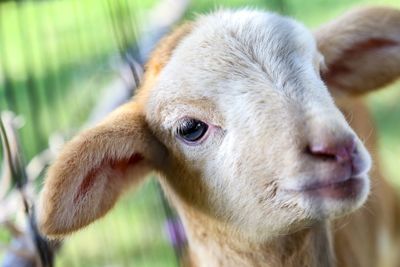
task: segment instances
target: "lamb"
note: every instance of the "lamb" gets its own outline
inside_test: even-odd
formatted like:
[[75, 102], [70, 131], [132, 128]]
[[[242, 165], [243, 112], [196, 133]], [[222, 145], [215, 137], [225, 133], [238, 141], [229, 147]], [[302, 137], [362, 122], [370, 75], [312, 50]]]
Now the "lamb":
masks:
[[49, 170], [40, 199], [38, 219], [41, 232], [55, 238], [72, 233], [106, 214], [126, 189], [138, 186], [150, 172], [156, 172], [163, 189], [182, 220], [188, 237], [190, 266], [363, 266], [398, 266], [400, 262], [398, 255], [400, 231], [400, 208], [396, 193], [380, 175], [376, 154], [372, 154], [373, 166], [368, 151], [375, 152], [376, 139], [371, 130], [371, 118], [360, 96], [396, 80], [400, 75], [400, 11], [392, 8], [370, 7], [351, 11], [311, 33], [297, 21], [271, 13], [251, 10], [219, 11], [183, 25], [161, 41], [148, 63], [143, 84], [132, 101], [120, 107], [94, 128], [84, 131], [68, 143]]

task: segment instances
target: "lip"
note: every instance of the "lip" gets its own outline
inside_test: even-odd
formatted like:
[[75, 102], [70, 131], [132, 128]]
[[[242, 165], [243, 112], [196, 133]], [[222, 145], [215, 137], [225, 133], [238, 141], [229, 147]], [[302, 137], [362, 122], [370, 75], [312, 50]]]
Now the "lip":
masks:
[[353, 199], [358, 197], [362, 191], [365, 185], [364, 179], [357, 177], [351, 177], [351, 178], [341, 181], [329, 183], [324, 183], [318, 182], [308, 185], [304, 187], [299, 190], [292, 190], [299, 193], [303, 193], [309, 195], [309, 196], [327, 198], [331, 199], [340, 200]]

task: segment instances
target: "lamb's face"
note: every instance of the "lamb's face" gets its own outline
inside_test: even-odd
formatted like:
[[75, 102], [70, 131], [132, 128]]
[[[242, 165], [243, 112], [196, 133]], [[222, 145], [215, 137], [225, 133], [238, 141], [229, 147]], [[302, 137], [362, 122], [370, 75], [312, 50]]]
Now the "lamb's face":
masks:
[[153, 90], [149, 93], [146, 111], [146, 117], [153, 131], [168, 149], [170, 164], [163, 170], [170, 186], [180, 198], [211, 216], [234, 227], [249, 236], [263, 239], [302, 227], [316, 220], [335, 217], [353, 210], [364, 202], [370, 189], [367, 174], [370, 165], [370, 158], [366, 150], [335, 106], [332, 99], [319, 75], [321, 56], [316, 49], [313, 37], [304, 27], [289, 19], [261, 12], [241, 11], [237, 12], [223, 12], [201, 18], [175, 50], [169, 62], [162, 71]]

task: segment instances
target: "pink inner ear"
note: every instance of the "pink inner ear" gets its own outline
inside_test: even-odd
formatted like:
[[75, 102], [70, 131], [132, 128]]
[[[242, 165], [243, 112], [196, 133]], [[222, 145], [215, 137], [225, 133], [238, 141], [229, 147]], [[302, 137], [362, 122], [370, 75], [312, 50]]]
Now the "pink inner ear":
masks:
[[371, 38], [354, 44], [353, 46], [346, 50], [342, 52], [341, 56], [335, 61], [328, 64], [326, 72], [321, 73], [322, 78], [325, 82], [329, 84], [334, 85], [340, 88], [340, 86], [337, 81], [337, 77], [341, 75], [350, 73], [352, 70], [348, 67], [347, 63], [356, 58], [361, 56], [366, 53], [370, 53], [374, 50], [380, 49], [392, 46], [399, 45], [396, 41], [388, 39], [382, 38]]
[[[98, 175], [105, 167], [110, 166], [112, 170], [124, 173], [129, 167], [133, 166], [138, 163], [144, 159], [140, 154], [134, 154], [128, 159], [116, 160], [112, 160], [106, 159], [96, 168], [92, 169], [86, 176], [81, 183], [77, 192], [74, 198], [74, 202], [75, 204], [87, 194], [94, 185], [96, 181], [96, 178]], [[107, 177], [108, 179], [113, 177]]]

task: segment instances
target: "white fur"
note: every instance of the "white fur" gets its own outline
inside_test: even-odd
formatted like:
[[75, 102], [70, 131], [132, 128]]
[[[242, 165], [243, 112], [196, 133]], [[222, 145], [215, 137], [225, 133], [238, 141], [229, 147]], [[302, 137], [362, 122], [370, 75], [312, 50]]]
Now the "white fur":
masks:
[[[189, 35], [185, 37], [175, 50], [169, 62], [162, 71], [155, 87], [148, 96], [147, 111], [147, 120], [175, 157], [185, 159], [188, 164], [188, 177], [181, 177], [182, 180], [201, 179], [207, 191], [207, 197], [196, 196], [195, 191], [193, 198], [198, 198], [199, 206], [206, 206], [210, 214], [253, 239], [262, 240], [284, 233], [294, 224], [346, 213], [361, 205], [365, 200], [369, 190], [368, 181], [362, 194], [356, 201], [345, 202], [326, 200], [314, 200], [286, 192], [289, 189], [298, 188], [308, 182], [317, 180], [321, 174], [314, 170], [315, 163], [303, 158], [303, 147], [313, 138], [312, 133], [321, 128], [338, 136], [353, 133], [342, 115], [334, 105], [332, 99], [320, 78], [315, 65], [321, 61], [321, 55], [317, 52], [314, 39], [307, 29], [293, 20], [270, 13], [246, 10], [236, 11], [222, 11], [200, 18]], [[188, 146], [175, 139], [176, 123], [185, 116], [197, 118], [215, 126], [214, 130], [203, 144], [197, 146]], [[370, 161], [368, 154], [359, 139], [357, 143], [365, 161]], [[171, 170], [166, 170], [168, 176], [181, 174]]]

